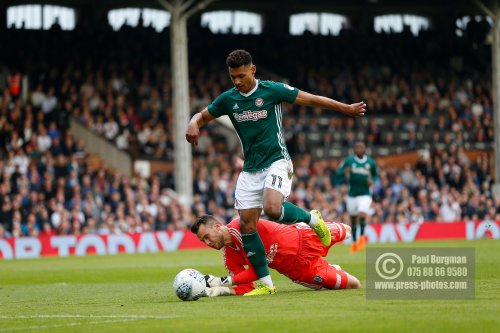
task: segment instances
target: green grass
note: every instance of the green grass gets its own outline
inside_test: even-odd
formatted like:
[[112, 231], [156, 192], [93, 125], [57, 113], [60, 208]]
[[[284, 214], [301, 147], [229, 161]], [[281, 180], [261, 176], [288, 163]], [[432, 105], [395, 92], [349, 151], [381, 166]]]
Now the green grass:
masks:
[[[365, 300], [365, 290], [313, 291], [292, 283], [276, 272], [272, 273], [279, 292], [276, 296], [250, 298], [236, 297], [203, 298], [195, 302], [182, 302], [174, 296], [171, 284], [176, 273], [182, 269], [190, 267], [214, 274], [225, 274], [220, 253], [212, 250], [198, 250], [156, 254], [95, 257], [48, 258], [33, 260], [0, 261], [0, 332], [197, 332], [350, 332], [499, 332], [500, 323], [500, 242], [492, 240], [472, 241], [424, 242], [394, 245], [400, 247], [476, 247], [476, 300]], [[347, 246], [335, 246], [329, 256], [329, 261], [337, 263], [364, 282], [365, 272], [364, 253], [349, 255]]]

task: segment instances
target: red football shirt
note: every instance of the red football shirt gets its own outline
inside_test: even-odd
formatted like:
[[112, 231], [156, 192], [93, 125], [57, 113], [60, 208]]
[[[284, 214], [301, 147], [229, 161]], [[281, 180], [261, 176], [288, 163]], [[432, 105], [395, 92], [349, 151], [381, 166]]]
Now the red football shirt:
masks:
[[[261, 219], [257, 225], [257, 230], [263, 242], [269, 267], [274, 269], [283, 274], [288, 276], [287, 272], [292, 272], [297, 260], [302, 240], [304, 234], [315, 233], [310, 227], [303, 223], [288, 225], [281, 224]], [[230, 234], [234, 243], [234, 247], [227, 246], [223, 249], [224, 263], [229, 273], [233, 275], [233, 278], [236, 285], [235, 290], [237, 295], [245, 293], [253, 289], [252, 282], [259, 279], [244, 251], [239, 226], [239, 219], [235, 219], [227, 225]], [[325, 256], [328, 252], [329, 247], [322, 246], [321, 241], [317, 239], [319, 252], [318, 256]], [[332, 246], [336, 240], [332, 239]]]

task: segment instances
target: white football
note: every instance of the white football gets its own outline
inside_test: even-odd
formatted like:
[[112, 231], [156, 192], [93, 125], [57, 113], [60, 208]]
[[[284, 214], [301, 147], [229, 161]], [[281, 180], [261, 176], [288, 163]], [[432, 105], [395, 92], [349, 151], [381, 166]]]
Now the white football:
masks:
[[206, 282], [203, 274], [195, 269], [184, 269], [176, 275], [173, 284], [174, 291], [178, 298], [184, 301], [193, 301], [205, 295]]

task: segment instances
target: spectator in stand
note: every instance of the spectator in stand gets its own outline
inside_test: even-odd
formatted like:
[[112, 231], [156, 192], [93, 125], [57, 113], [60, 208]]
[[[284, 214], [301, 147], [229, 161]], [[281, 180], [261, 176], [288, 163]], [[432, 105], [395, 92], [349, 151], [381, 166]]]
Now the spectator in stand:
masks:
[[[32, 83], [29, 104], [23, 104], [15, 84], [0, 91], [0, 235], [19, 237], [24, 233], [61, 234], [102, 232], [113, 233], [150, 229], [171, 230], [182, 229], [193, 221], [194, 214], [213, 213], [228, 221], [233, 217], [234, 186], [238, 171], [231, 158], [238, 152], [214, 137], [215, 129], [209, 127], [202, 135], [204, 142], [194, 160], [196, 204], [190, 207], [181, 204], [172, 190], [171, 175], [166, 175], [157, 185], [153, 179], [135, 182], [133, 178], [116, 182], [117, 176], [105, 169], [90, 170], [87, 164], [84, 143], [76, 140], [68, 129], [70, 114], [90, 128], [94, 128], [122, 149], [167, 160], [173, 160], [174, 134], [171, 83], [168, 66], [163, 63], [169, 48], [155, 41], [165, 37], [166, 31], [160, 34], [134, 29], [117, 32], [99, 27], [80, 27], [66, 35], [69, 39], [93, 42], [93, 51], [81, 50], [71, 43], [50, 43], [61, 37], [43, 31], [13, 30], [3, 37], [8, 50], [0, 55], [14, 75], [26, 74]], [[493, 139], [492, 102], [490, 75], [478, 56], [488, 50], [486, 45], [471, 46], [467, 40], [456, 39], [438, 28], [431, 34], [421, 33], [418, 37], [397, 36], [401, 48], [393, 49], [395, 35], [373, 35], [361, 37], [352, 31], [338, 37], [312, 37], [307, 41], [292, 36], [283, 50], [259, 55], [259, 62], [277, 72], [272, 76], [286, 75], [294, 85], [340, 99], [365, 99], [373, 115], [366, 123], [333, 117], [306, 108], [290, 107], [283, 125], [286, 142], [296, 158], [296, 182], [290, 197], [293, 202], [308, 209], [315, 202], [328, 220], [345, 214], [342, 199], [346, 188], [333, 189], [334, 181], [327, 177], [336, 171], [338, 161], [321, 163], [313, 154], [322, 143], [325, 147], [345, 144], [341, 158], [360, 134], [365, 134], [368, 148], [428, 149], [429, 156], [401, 169], [391, 166], [380, 167], [380, 180], [374, 184], [373, 223], [382, 223], [487, 219], [499, 218], [500, 198], [492, 196], [491, 155], [482, 154], [468, 160], [463, 149], [478, 143], [490, 145]], [[193, 111], [231, 86], [226, 75], [209, 75], [219, 70], [205, 71], [195, 64], [190, 69], [190, 106]], [[463, 71], [443, 71], [454, 52], [438, 50], [433, 46], [454, 44], [463, 45], [462, 59], [477, 75], [473, 78]], [[194, 30], [190, 52], [194, 54], [218, 49], [229, 42], [225, 36], [210, 35], [206, 38], [195, 38], [201, 33]], [[119, 60], [132, 39], [140, 53], [150, 55], [147, 63], [123, 63]], [[262, 37], [240, 36], [250, 49], [258, 49]], [[318, 132], [321, 144], [300, 133], [308, 128]], [[294, 55], [294, 61], [285, 58], [277, 63], [278, 52]], [[394, 60], [390, 65], [372, 59], [386, 59], [389, 49]], [[43, 66], [33, 65], [31, 54], [36, 54]], [[41, 35], [47, 43], [35, 43], [34, 33]], [[137, 205], [148, 207], [139, 214], [135, 212]], [[314, 69], [318, 63], [324, 64], [320, 74]], [[139, 183], [148, 183], [150, 189], [144, 191]], [[374, 50], [368, 57], [362, 54], [365, 49]], [[430, 55], [437, 66], [429, 67]], [[336, 59], [321, 56], [336, 53]], [[73, 53], [71, 63], [64, 57]], [[337, 49], [348, 50], [339, 55]], [[320, 162], [313, 166], [311, 158]], [[225, 154], [213, 154], [221, 149]]]

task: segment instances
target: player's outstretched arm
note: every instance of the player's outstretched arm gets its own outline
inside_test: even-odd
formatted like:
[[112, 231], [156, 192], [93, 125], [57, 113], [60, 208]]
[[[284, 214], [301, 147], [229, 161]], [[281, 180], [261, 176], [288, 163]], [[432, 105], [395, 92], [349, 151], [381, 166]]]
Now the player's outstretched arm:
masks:
[[217, 287], [221, 286], [225, 287], [229, 287], [233, 286], [234, 282], [232, 276], [217, 277], [209, 274], [208, 274], [204, 276], [205, 278], [206, 283], [207, 287]]
[[201, 111], [195, 114], [191, 119], [187, 127], [186, 132], [186, 140], [192, 144], [198, 145], [199, 129], [203, 126], [216, 118], [208, 112], [208, 108], [206, 108]]
[[206, 283], [205, 295], [208, 297], [229, 296], [237, 294], [236, 293], [235, 289], [232, 287], [233, 281], [231, 276], [222, 277], [218, 277], [208, 274], [204, 276]]
[[360, 102], [352, 104], [347, 104], [331, 99], [327, 97], [316, 95], [299, 90], [298, 94], [294, 102], [296, 104], [303, 106], [317, 107], [325, 109], [335, 110], [345, 114], [352, 117], [364, 116], [366, 109], [366, 105], [364, 102]]
[[355, 277], [354, 276], [347, 273], [348, 278], [348, 282], [346, 286], [346, 289], [357, 289], [361, 288], [361, 284], [359, 280]]
[[205, 277], [206, 284], [205, 295], [208, 297], [226, 296], [237, 295], [241, 295], [253, 289], [253, 283], [244, 283], [237, 285], [233, 279], [233, 276], [218, 277], [208, 274]]
[[205, 291], [205, 295], [208, 297], [229, 296], [236, 295], [236, 292], [234, 288], [230, 287], [214, 287], [210, 288], [206, 288]]

